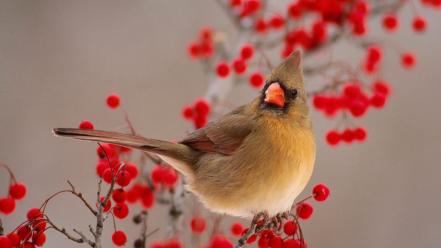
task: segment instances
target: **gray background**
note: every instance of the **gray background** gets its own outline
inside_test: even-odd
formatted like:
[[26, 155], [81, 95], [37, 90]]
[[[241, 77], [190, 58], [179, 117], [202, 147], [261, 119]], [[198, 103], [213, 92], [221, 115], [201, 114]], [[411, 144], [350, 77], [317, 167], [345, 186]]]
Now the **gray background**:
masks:
[[[19, 203], [15, 214], [7, 217], [1, 216], [8, 231], [22, 221], [28, 208], [37, 206], [50, 193], [66, 187], [65, 180], [69, 179], [92, 200], [95, 194], [96, 179], [93, 175], [95, 159], [93, 144], [54, 138], [51, 134], [51, 128], [59, 126], [75, 126], [84, 118], [91, 119], [97, 127], [104, 129], [123, 130], [124, 125], [122, 113], [109, 110], [104, 105], [105, 96], [110, 92], [118, 92], [138, 131], [146, 136], [168, 139], [180, 138], [190, 126], [180, 118], [180, 107], [204, 93], [206, 86], [200, 66], [186, 58], [186, 43], [193, 39], [199, 27], [207, 24], [229, 31], [233, 30], [224, 14], [213, 1], [191, 0], [181, 1], [47, 1], [1, 0], [0, 8], [0, 160], [11, 165], [18, 178], [29, 186], [29, 193], [25, 200]], [[418, 54], [418, 67], [410, 73], [400, 68], [397, 53], [390, 52], [384, 60], [384, 77], [394, 83], [394, 93], [384, 111], [372, 111], [360, 122], [370, 130], [367, 143], [331, 148], [323, 143], [323, 134], [335, 124], [315, 112], [313, 118], [318, 139], [318, 153], [316, 169], [308, 191], [315, 182], [327, 182], [332, 190], [332, 196], [326, 204], [316, 204], [315, 217], [304, 225], [307, 240], [311, 247], [440, 247], [441, 216], [440, 175], [439, 155], [441, 151], [440, 106], [441, 51], [440, 40], [441, 16], [439, 11], [427, 10], [422, 11], [429, 21], [429, 31], [424, 35], [413, 35], [409, 27], [411, 12], [409, 6], [402, 12], [402, 27], [397, 35], [384, 35], [375, 20], [370, 28], [389, 45], [410, 49]], [[51, 203], [48, 209], [50, 216], [61, 225], [86, 230], [92, 218], [75, 198], [65, 195]], [[46, 247], [78, 247], [60, 235], [50, 232]], [[332, 50], [335, 57], [359, 58], [352, 47], [344, 44]], [[256, 93], [244, 86], [233, 94], [232, 102], [244, 103]], [[7, 178], [3, 170], [0, 174], [0, 195], [6, 195]], [[160, 210], [151, 220], [152, 226], [163, 226], [163, 214]], [[139, 230], [123, 226], [133, 238]], [[106, 242], [111, 241], [106, 231]]]

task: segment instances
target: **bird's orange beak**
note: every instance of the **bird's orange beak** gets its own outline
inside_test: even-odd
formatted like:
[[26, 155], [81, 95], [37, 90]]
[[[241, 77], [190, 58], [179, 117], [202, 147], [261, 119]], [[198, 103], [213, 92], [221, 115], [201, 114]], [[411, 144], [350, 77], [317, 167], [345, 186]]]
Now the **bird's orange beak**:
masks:
[[265, 92], [265, 97], [264, 101], [267, 103], [275, 105], [279, 107], [284, 107], [285, 101], [284, 91], [281, 87], [279, 83], [272, 83], [267, 89]]

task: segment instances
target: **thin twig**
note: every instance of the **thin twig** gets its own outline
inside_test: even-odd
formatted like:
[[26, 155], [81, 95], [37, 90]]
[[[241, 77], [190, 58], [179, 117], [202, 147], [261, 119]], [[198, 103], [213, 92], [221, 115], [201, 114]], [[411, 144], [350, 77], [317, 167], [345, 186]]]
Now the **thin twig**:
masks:
[[68, 180], [67, 182], [70, 186], [72, 190], [71, 193], [75, 195], [80, 199], [82, 200], [82, 201], [86, 206], [95, 216], [97, 215], [97, 211], [89, 204], [83, 196], [81, 192], [76, 192], [74, 185]]
[[68, 238], [68, 239], [78, 243], [83, 243], [85, 242], [82, 238], [77, 238], [67, 232], [65, 228], [61, 228], [57, 226], [49, 219], [47, 215], [45, 215], [45, 219], [49, 224], [51, 228], [59, 232]]

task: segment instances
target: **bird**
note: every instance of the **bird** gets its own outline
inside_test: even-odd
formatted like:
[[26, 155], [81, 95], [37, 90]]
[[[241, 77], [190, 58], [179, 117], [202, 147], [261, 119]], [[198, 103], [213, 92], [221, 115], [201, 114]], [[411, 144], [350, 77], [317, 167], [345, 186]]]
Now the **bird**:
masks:
[[194, 194], [211, 211], [238, 217], [249, 218], [261, 213], [273, 216], [291, 209], [295, 200], [304, 189], [311, 178], [315, 164], [316, 146], [309, 111], [303, 76], [301, 52], [295, 51], [270, 72], [259, 95], [246, 105], [241, 106], [209, 123], [205, 127], [195, 130], [178, 142], [172, 142], [147, 138], [140, 136], [114, 132], [71, 128], [53, 128], [54, 135], [113, 144], [156, 154], [186, 178], [186, 189]]

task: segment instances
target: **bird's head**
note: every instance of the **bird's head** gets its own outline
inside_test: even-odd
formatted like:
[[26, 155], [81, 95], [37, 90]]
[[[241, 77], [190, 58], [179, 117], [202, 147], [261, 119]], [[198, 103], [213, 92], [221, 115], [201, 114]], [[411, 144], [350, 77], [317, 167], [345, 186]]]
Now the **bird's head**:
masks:
[[293, 112], [294, 108], [298, 113], [298, 111], [307, 113], [307, 97], [304, 86], [302, 70], [301, 54], [300, 51], [295, 51], [290, 56], [271, 72], [267, 79], [265, 86], [262, 91], [260, 99], [261, 103], [261, 108], [284, 113]]

